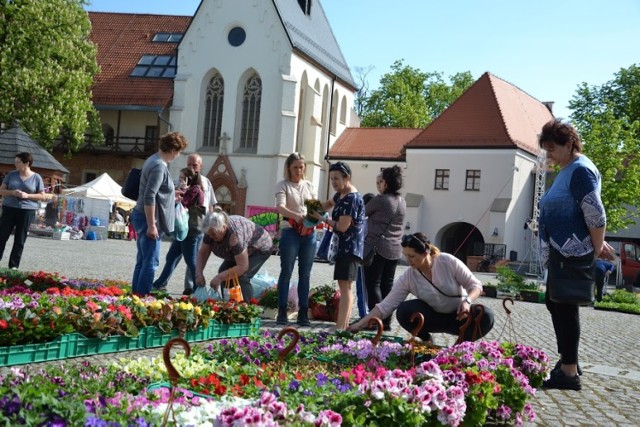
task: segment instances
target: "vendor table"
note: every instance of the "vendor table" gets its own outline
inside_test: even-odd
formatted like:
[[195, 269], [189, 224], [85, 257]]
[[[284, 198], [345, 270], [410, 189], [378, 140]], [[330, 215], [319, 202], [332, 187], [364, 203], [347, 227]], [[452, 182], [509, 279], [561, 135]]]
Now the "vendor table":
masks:
[[122, 223], [108, 223], [108, 237], [116, 239], [126, 239], [128, 236], [128, 228], [126, 224]]

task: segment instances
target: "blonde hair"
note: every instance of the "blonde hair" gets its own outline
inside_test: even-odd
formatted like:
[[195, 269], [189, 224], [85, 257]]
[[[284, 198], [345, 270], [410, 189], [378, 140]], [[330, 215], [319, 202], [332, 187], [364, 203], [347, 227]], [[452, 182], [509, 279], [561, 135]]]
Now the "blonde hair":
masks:
[[305, 174], [303, 174], [303, 179], [306, 179], [306, 159], [304, 155], [298, 152], [295, 152], [290, 154], [287, 158], [285, 162], [284, 169], [284, 175], [283, 175], [285, 179], [289, 180], [291, 179], [290, 172], [290, 168], [294, 161], [298, 161], [299, 160], [305, 162]]

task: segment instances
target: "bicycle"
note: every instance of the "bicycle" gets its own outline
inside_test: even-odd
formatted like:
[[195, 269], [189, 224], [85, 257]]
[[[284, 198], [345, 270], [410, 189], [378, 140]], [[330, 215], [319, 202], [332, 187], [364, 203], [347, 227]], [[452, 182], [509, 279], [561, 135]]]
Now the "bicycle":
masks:
[[479, 262], [476, 266], [476, 271], [479, 272], [489, 272], [490, 268], [490, 266], [495, 264], [498, 261], [497, 256], [493, 255], [489, 256], [485, 256], [484, 259]]

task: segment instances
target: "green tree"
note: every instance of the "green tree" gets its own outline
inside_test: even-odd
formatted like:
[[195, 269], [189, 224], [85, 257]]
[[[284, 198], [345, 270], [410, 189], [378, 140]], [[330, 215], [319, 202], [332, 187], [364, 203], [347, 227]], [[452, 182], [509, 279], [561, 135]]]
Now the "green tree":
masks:
[[391, 67], [391, 72], [382, 76], [379, 88], [372, 91], [370, 95], [360, 101], [362, 106], [361, 119], [362, 126], [371, 127], [388, 127], [421, 128], [425, 127], [438, 116], [474, 82], [471, 72], [458, 73], [450, 77], [451, 84], [444, 80], [442, 73], [434, 72], [427, 73], [404, 64], [402, 60], [397, 60]]
[[96, 60], [96, 47], [89, 39], [91, 25], [87, 14], [83, 7], [88, 2], [81, 0], [0, 0], [0, 122], [10, 125], [17, 121], [36, 140], [47, 149], [51, 149], [56, 138], [63, 136], [68, 143], [69, 149], [75, 150], [83, 143], [85, 132], [92, 134], [99, 142], [103, 140], [99, 117], [91, 101], [91, 86], [99, 69]]
[[640, 67], [633, 65], [627, 69], [622, 69], [614, 75], [614, 79], [600, 86], [589, 86], [585, 83], [581, 84], [569, 104], [572, 111], [571, 118], [580, 133], [584, 143], [584, 153], [595, 163], [602, 175], [602, 198], [607, 214], [607, 230], [616, 231], [636, 222], [626, 207], [637, 206], [640, 199], [640, 127]]

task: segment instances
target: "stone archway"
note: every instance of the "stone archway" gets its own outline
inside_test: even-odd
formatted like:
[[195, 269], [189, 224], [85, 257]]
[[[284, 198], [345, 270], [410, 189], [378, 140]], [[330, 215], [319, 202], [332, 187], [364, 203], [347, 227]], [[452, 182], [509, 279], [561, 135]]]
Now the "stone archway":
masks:
[[219, 155], [211, 169], [206, 176], [211, 182], [215, 192], [218, 203], [227, 213], [235, 215], [244, 215], [246, 202], [246, 184], [243, 173], [240, 182], [237, 179], [227, 155]]
[[480, 231], [470, 223], [459, 222], [451, 224], [442, 230], [440, 240], [441, 244], [440, 249], [455, 256], [461, 260], [466, 264], [467, 256], [473, 255], [475, 243], [484, 243], [484, 239]]

